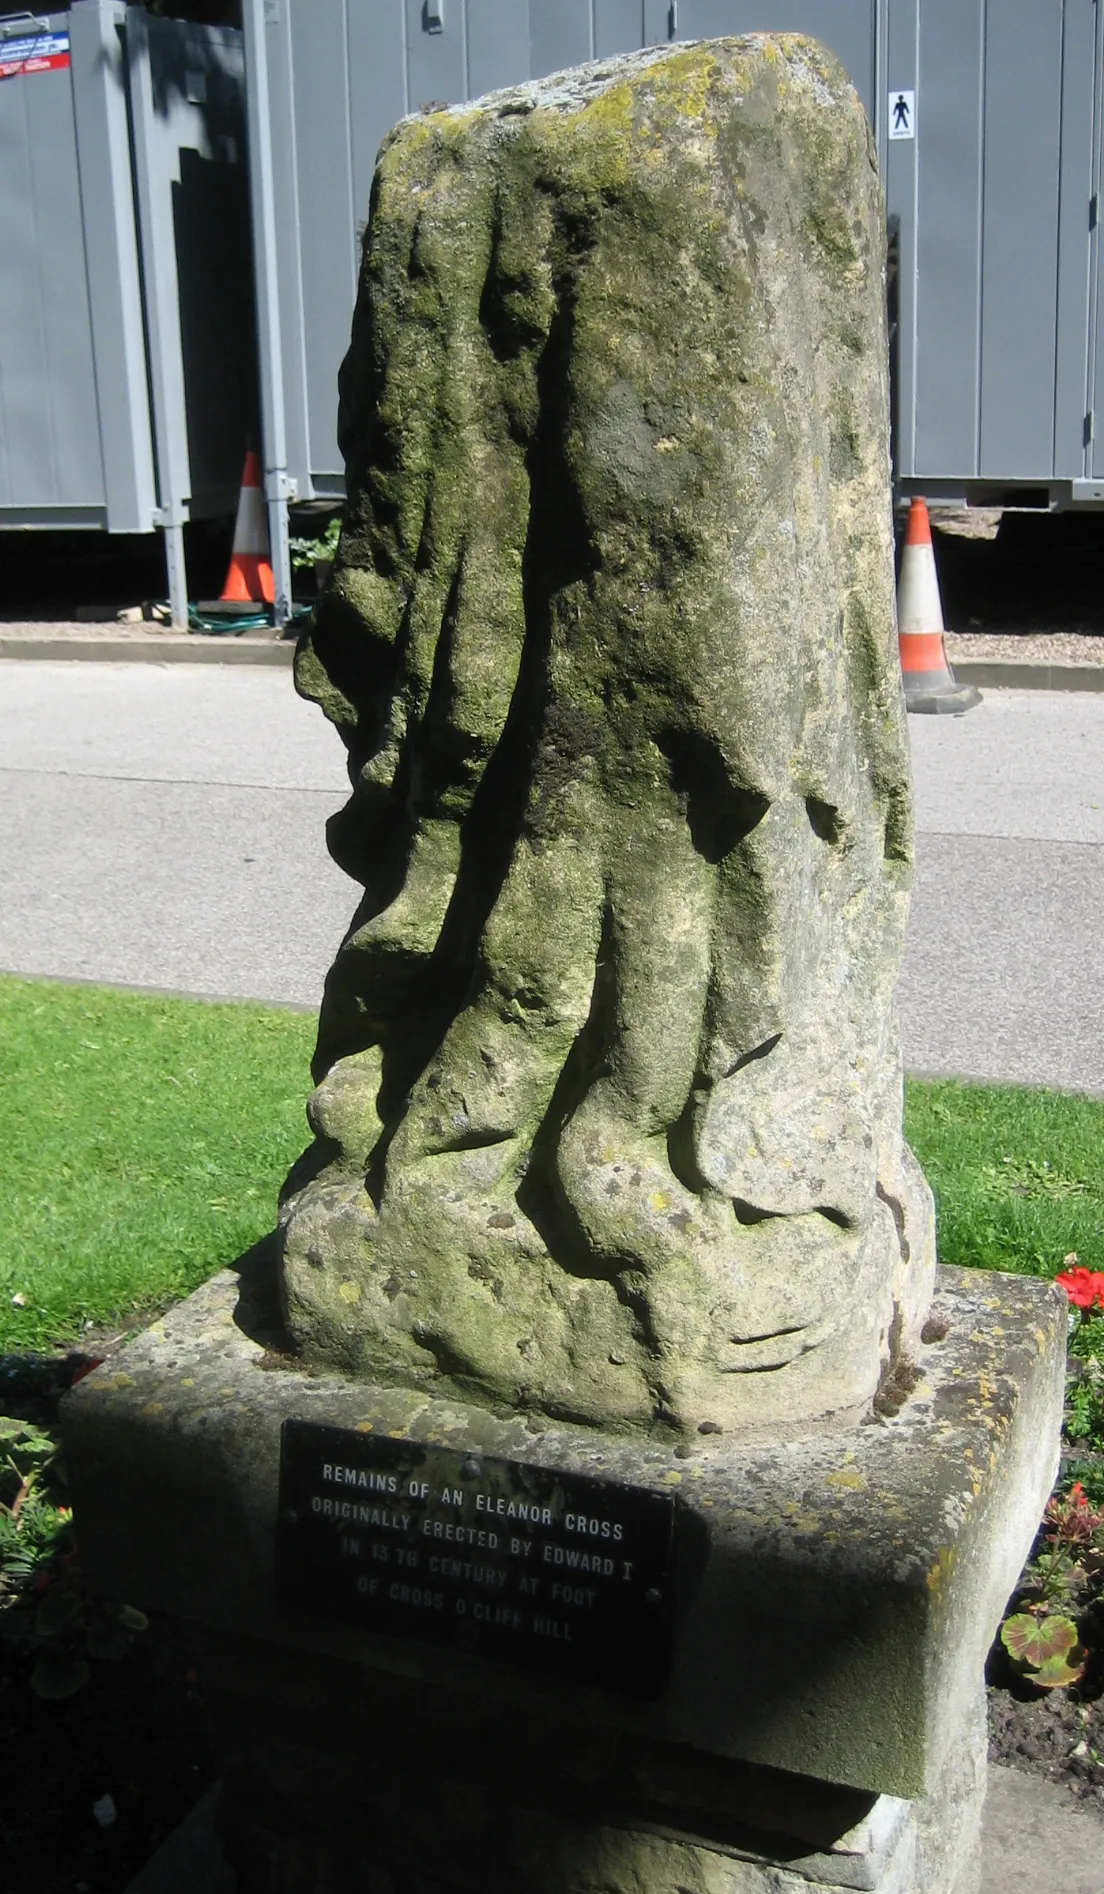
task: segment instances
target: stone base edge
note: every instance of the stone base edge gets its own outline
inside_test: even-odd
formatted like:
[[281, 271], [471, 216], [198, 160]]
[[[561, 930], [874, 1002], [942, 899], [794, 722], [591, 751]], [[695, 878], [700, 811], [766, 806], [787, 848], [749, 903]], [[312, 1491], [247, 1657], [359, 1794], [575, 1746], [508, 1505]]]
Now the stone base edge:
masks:
[[[931, 1791], [914, 1802], [875, 1796], [858, 1816], [829, 1784], [790, 1782], [790, 1809], [769, 1790], [757, 1806], [755, 1772], [736, 1769], [721, 1801], [744, 1801], [741, 1822], [723, 1813], [713, 1760], [677, 1748], [626, 1775], [623, 1758], [596, 1745], [585, 1723], [549, 1734], [543, 1763], [514, 1765], [477, 1714], [453, 1730], [454, 1744], [436, 1742], [439, 1705], [410, 1686], [357, 1704], [359, 1739], [321, 1717], [313, 1731], [299, 1704], [274, 1705], [270, 1673], [262, 1701], [214, 1688], [210, 1700], [226, 1768], [216, 1827], [243, 1894], [309, 1894], [356, 1888], [368, 1894], [602, 1894], [629, 1887], [640, 1894], [964, 1894], [977, 1894], [986, 1769], [985, 1702], [980, 1691]], [[780, 1815], [823, 1832], [815, 1845], [779, 1830]], [[211, 1654], [223, 1664], [224, 1682], [233, 1682], [233, 1656], [222, 1647]], [[277, 1679], [288, 1660], [272, 1652]], [[751, 1826], [760, 1810], [770, 1829]]]

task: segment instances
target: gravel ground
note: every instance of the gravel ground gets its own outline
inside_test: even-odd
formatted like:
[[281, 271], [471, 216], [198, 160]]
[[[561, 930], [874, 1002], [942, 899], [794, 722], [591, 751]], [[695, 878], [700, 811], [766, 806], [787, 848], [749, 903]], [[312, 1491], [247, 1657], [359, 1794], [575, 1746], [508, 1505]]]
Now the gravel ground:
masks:
[[995, 660], [1022, 663], [1104, 666], [1104, 634], [1055, 631], [1042, 633], [947, 632], [944, 647], [951, 663], [973, 660]]

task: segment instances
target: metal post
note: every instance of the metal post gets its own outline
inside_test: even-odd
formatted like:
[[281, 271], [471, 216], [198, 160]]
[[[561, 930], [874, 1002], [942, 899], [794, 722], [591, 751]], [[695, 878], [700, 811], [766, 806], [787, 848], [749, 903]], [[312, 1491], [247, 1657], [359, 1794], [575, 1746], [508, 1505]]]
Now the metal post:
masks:
[[277, 263], [275, 198], [273, 181], [270, 103], [265, 13], [276, 11], [271, 0], [243, 0], [243, 22], [246, 66], [246, 102], [262, 424], [265, 493], [267, 502], [274, 587], [274, 623], [280, 629], [291, 617], [291, 574], [287, 504], [297, 493], [295, 482], [288, 476]]
[[159, 217], [154, 185], [156, 135], [147, 20], [144, 10], [136, 6], [126, 10], [126, 46], [129, 66], [143, 289], [145, 296], [159, 507], [155, 522], [164, 532], [167, 575], [173, 628], [188, 629], [188, 598], [183, 528], [189, 513], [190, 471], [182, 358], [179, 337], [179, 298], [172, 230], [164, 216]]
[[186, 569], [183, 522], [163, 523], [167, 583], [172, 625], [175, 630], [187, 630], [189, 625], [188, 608], [188, 593]]

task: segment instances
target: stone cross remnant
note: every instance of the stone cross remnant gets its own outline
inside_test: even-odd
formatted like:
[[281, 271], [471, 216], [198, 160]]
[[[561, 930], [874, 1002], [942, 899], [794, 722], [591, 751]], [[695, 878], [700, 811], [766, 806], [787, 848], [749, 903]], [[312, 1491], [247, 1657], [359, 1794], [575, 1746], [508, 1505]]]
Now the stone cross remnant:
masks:
[[857, 1411], [916, 1340], [932, 1292], [934, 1241], [930, 1193], [903, 1140], [893, 1001], [912, 868], [909, 769], [894, 627], [884, 314], [884, 212], [867, 121], [841, 67], [810, 40], [758, 36], [640, 53], [401, 122], [381, 153], [340, 410], [349, 495], [334, 582], [298, 655], [297, 683], [337, 725], [349, 749], [353, 799], [331, 826], [331, 850], [366, 890], [326, 986], [310, 1115], [317, 1143], [288, 1179], [282, 1273], [286, 1321], [306, 1358], [379, 1379], [625, 1431], [738, 1429], [772, 1435]]
[[983, 1663], [1053, 1481], [1064, 1383], [1065, 1297], [1031, 1278], [934, 1267], [931, 1196], [904, 1143], [892, 1002], [911, 870], [909, 780], [892, 598], [881, 204], [864, 117], [837, 63], [807, 39], [755, 37], [640, 53], [403, 122], [382, 150], [341, 408], [350, 495], [335, 579], [297, 656], [297, 678], [347, 740], [354, 790], [329, 839], [366, 894], [326, 986], [311, 1112], [316, 1141], [287, 1182], [281, 1235], [207, 1283], [66, 1396], [63, 1439], [87, 1585], [200, 1626], [200, 1676], [220, 1738], [219, 1835], [244, 1893], [525, 1894], [845, 1894], [975, 1894], [985, 1762]]

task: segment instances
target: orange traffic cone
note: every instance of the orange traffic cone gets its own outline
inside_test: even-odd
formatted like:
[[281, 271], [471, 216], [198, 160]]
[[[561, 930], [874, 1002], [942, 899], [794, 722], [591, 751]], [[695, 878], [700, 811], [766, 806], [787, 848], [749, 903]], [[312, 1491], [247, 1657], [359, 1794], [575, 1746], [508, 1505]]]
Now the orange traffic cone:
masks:
[[980, 693], [973, 685], [957, 683], [947, 661], [944, 646], [944, 627], [928, 510], [923, 498], [912, 499], [901, 560], [898, 593], [898, 635], [907, 711], [940, 714], [960, 714], [982, 701]]
[[261, 482], [259, 456], [250, 450], [246, 456], [227, 578], [219, 602], [223, 604], [272, 603], [274, 599], [274, 583], [271, 563], [266, 511]]

